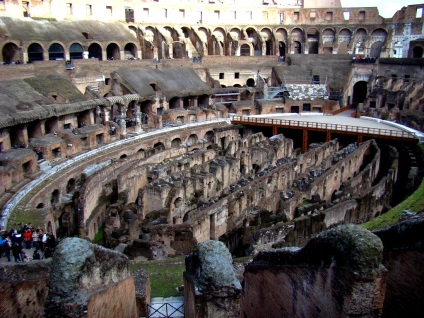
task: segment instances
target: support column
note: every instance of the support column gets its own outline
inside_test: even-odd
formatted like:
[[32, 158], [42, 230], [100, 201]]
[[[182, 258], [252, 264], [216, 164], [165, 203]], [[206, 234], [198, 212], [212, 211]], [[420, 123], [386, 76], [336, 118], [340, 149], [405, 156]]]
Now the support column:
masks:
[[272, 128], [272, 132], [273, 136], [274, 136], [278, 134], [278, 127], [277, 126], [273, 126]]
[[331, 131], [327, 131], [326, 134], [326, 142], [332, 141], [331, 140]]
[[362, 143], [363, 141], [363, 135], [362, 134], [358, 134], [358, 144]]
[[306, 152], [308, 148], [308, 130], [306, 129], [302, 129], [302, 152]]

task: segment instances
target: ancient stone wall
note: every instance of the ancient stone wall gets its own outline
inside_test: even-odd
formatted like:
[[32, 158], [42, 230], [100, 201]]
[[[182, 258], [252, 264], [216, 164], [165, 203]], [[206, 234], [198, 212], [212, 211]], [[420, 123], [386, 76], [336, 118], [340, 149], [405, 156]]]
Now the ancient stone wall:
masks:
[[424, 300], [424, 277], [422, 271], [422, 266], [424, 259], [422, 234], [424, 229], [424, 220], [422, 214], [406, 219], [388, 228], [382, 229], [374, 232], [382, 241], [384, 246], [383, 263], [388, 270], [387, 277], [387, 282], [382, 317], [397, 317], [402, 316], [415, 317], [422, 316], [423, 312], [422, 304]]
[[51, 260], [44, 260], [25, 263], [4, 265], [0, 267], [0, 286], [2, 293], [0, 300], [0, 311], [2, 316], [6, 317], [44, 317], [44, 306], [49, 290], [49, 280]]
[[381, 264], [382, 258], [383, 246], [379, 238], [362, 228], [351, 225], [338, 227], [322, 233], [313, 239], [302, 249], [286, 249], [275, 251], [266, 251], [259, 253], [245, 269], [241, 312], [244, 317], [349, 317], [378, 315], [382, 312], [385, 286], [385, 270]]

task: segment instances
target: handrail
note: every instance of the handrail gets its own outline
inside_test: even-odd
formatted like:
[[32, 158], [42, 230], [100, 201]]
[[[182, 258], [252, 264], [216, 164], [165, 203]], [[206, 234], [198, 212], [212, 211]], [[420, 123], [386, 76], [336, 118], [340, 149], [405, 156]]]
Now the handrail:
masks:
[[303, 121], [282, 119], [263, 118], [253, 117], [233, 116], [229, 119], [232, 121], [245, 122], [259, 124], [264, 124], [284, 126], [316, 129], [337, 131], [354, 132], [360, 134], [364, 134], [385, 136], [407, 138], [415, 139], [416, 138], [414, 134], [409, 132], [389, 129], [375, 128], [338, 124], [320, 123]]

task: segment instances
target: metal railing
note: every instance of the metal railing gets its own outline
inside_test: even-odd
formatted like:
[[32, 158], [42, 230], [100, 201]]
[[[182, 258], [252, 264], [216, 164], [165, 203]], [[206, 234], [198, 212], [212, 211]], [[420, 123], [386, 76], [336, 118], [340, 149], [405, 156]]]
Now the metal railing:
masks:
[[182, 305], [176, 307], [169, 303], [163, 303], [160, 307], [156, 308], [148, 304], [147, 306], [148, 310], [148, 318], [165, 318], [180, 317], [184, 317], [184, 304], [180, 304]]
[[283, 119], [261, 118], [253, 117], [233, 116], [229, 118], [233, 122], [237, 122], [259, 124], [279, 126], [285, 126], [297, 128], [304, 128], [315, 129], [325, 131], [337, 131], [353, 133], [372, 135], [386, 136], [395, 137], [415, 139], [416, 138], [414, 134], [409, 132], [390, 129], [375, 128], [337, 124], [322, 123]]

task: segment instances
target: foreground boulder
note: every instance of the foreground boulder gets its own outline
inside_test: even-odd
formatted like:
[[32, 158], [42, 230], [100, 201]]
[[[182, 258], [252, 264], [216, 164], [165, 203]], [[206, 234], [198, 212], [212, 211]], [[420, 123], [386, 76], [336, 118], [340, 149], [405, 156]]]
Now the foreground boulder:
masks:
[[222, 242], [209, 240], [199, 244], [195, 247], [193, 251], [186, 259], [186, 270], [184, 273], [184, 289], [185, 317], [189, 318], [194, 317], [198, 318], [205, 317], [238, 317], [240, 308], [241, 283], [237, 280], [232, 263], [232, 257], [229, 251]]
[[45, 308], [45, 317], [138, 317], [135, 296], [134, 280], [129, 273], [129, 261], [127, 257], [121, 254], [90, 243], [85, 240], [77, 238], [65, 238], [58, 246], [53, 256], [50, 277], [50, 289]]
[[241, 307], [242, 317], [291, 317], [377, 317], [381, 315], [384, 297], [386, 270], [382, 264], [383, 248], [381, 240], [375, 235], [361, 227], [352, 225], [343, 225], [324, 232], [311, 239], [304, 248], [287, 248], [274, 251], [265, 251], [258, 254], [251, 263], [247, 265], [244, 275], [244, 288]]

